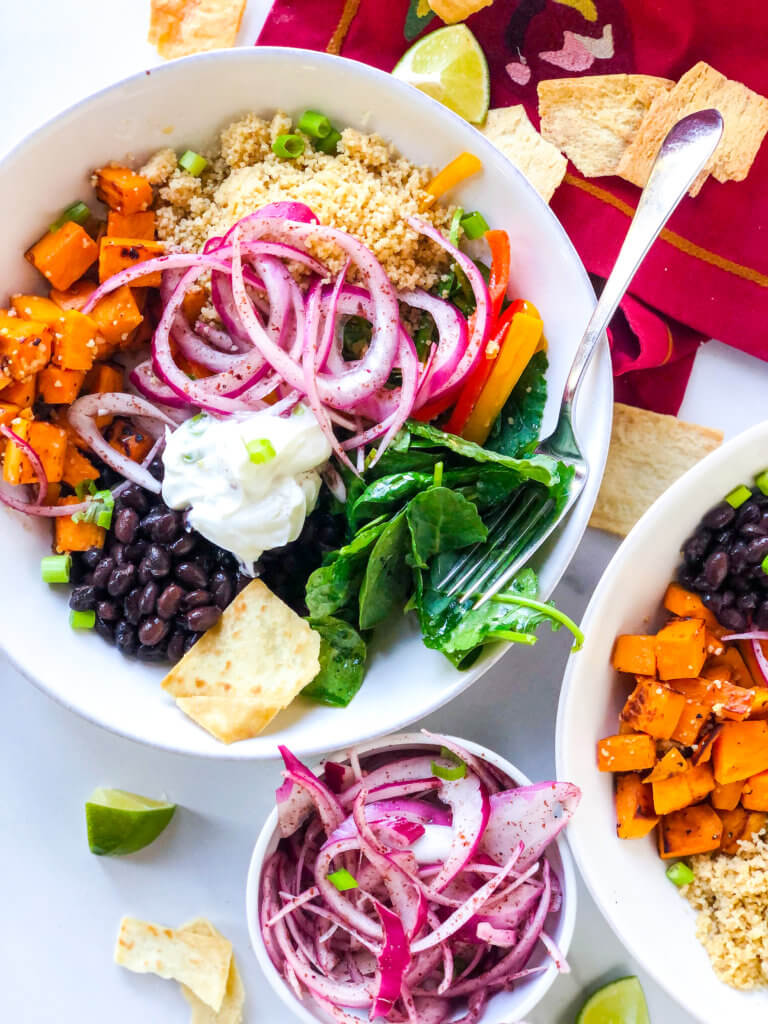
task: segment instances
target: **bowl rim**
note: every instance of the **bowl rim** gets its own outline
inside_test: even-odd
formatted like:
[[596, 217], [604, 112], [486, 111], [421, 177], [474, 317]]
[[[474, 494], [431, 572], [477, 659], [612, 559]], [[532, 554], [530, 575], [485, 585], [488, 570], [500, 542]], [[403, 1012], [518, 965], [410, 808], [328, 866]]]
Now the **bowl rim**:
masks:
[[[166, 76], [173, 76], [178, 68], [190, 65], [217, 64], [243, 58], [257, 62], [294, 63], [309, 60], [321, 66], [347, 66], [354, 74], [372, 79], [389, 91], [433, 111], [436, 118], [474, 133], [474, 143], [485, 157], [484, 163], [493, 165], [503, 161], [505, 171], [527, 195], [528, 201], [546, 211], [553, 229], [559, 237], [558, 245], [574, 266], [574, 280], [579, 279], [593, 298], [594, 289], [583, 263], [560, 221], [520, 170], [504, 157], [474, 126], [433, 98], [382, 70], [354, 59], [302, 48], [267, 46], [240, 46], [181, 57], [123, 77], [81, 98], [34, 127], [5, 152], [0, 154], [0, 174], [13, 167], [26, 148], [55, 126], [81, 116], [91, 106], [149, 77], [162, 83]], [[0, 630], [0, 648], [20, 675], [62, 706], [94, 724], [128, 740], [180, 755], [225, 760], [269, 760], [277, 757], [276, 751], [241, 751], [242, 744], [212, 745], [199, 749], [182, 746], [175, 738], [164, 741], [146, 738], [129, 725], [124, 727], [118, 722], [107, 722], [29, 670], [18, 652], [10, 652]], [[491, 649], [443, 691], [444, 695], [429, 707], [429, 714], [457, 697], [494, 666], [507, 651], [503, 644], [496, 650]], [[541, 588], [540, 599], [547, 600], [571, 563], [588, 524], [589, 512], [572, 510], [569, 516], [580, 515], [584, 521], [571, 537], [548, 587]], [[612, 405], [609, 401], [606, 435], [603, 440], [601, 457], [590, 466], [590, 478], [599, 481], [603, 474], [609, 443]], [[403, 728], [415, 721], [411, 712], [405, 712], [396, 722], [388, 724], [384, 731]], [[319, 739], [311, 746], [302, 746], [302, 756], [316, 756], [327, 749]], [[596, 359], [604, 358], [609, 349], [605, 333], [598, 347], [602, 351], [591, 362], [596, 366]], [[373, 723], [362, 741], [379, 738], [383, 733]], [[585, 510], [583, 496], [579, 502]]]
[[[245, 900], [245, 915], [252, 950], [267, 981], [289, 1009], [307, 1024], [326, 1024], [327, 1019], [311, 1012], [306, 1004], [298, 999], [272, 963], [258, 925], [259, 896], [262, 870], [267, 851], [278, 829], [278, 814], [275, 806], [264, 822], [254, 845], [247, 873]], [[573, 858], [565, 837], [566, 828], [555, 840], [562, 867], [562, 908], [558, 947], [566, 958], [572, 941], [577, 917], [578, 889], [577, 876]], [[440, 746], [422, 732], [399, 732], [355, 745], [348, 749], [327, 754], [317, 767], [327, 760], [347, 761], [351, 750], [359, 754], [413, 746]], [[452, 740], [506, 773], [520, 786], [532, 785], [531, 779], [503, 756], [476, 742], [447, 734], [440, 737]], [[520, 1020], [540, 1003], [560, 973], [554, 962], [550, 962], [545, 970], [531, 979], [529, 995], [514, 1012]]]
[[[768, 446], [768, 419], [735, 436], [712, 452], [676, 480], [646, 511], [617, 549], [603, 573], [593, 593], [581, 622], [586, 639], [582, 653], [588, 650], [591, 625], [602, 605], [646, 542], [650, 529], [681, 504], [690, 488], [729, 462], [733, 455], [758, 445]], [[675, 1000], [689, 1012], [694, 1012], [676, 990], [672, 973], [667, 975], [646, 961], [643, 945], [623, 932], [614, 915], [614, 903], [603, 895], [599, 880], [593, 873], [587, 849], [574, 834], [568, 842], [580, 876], [594, 902], [622, 945], [650, 976]], [[556, 718], [555, 742], [556, 770], [558, 777], [566, 777], [570, 769], [568, 763], [570, 709], [579, 689], [579, 680], [584, 670], [575, 659], [570, 659], [563, 679]], [[659, 589], [660, 598], [667, 581], [661, 581]], [[581, 664], [587, 666], [586, 658]], [[691, 940], [695, 939], [692, 929]]]

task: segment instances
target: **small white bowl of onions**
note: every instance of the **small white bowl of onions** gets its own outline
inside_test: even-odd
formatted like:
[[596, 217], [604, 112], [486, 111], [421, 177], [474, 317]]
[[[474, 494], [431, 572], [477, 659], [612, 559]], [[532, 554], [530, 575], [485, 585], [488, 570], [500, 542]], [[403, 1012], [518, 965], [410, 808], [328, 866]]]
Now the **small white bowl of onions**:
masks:
[[521, 1021], [541, 1000], [565, 964], [576, 917], [576, 878], [571, 858], [560, 832], [577, 808], [581, 791], [565, 781], [534, 784], [504, 758], [471, 741], [427, 733], [402, 733], [361, 745], [348, 752], [330, 756], [311, 771], [282, 747], [285, 780], [255, 846], [247, 878], [246, 913], [252, 945], [266, 978], [297, 1018], [309, 1024], [378, 1019], [424, 1024], [450, 1022], [498, 1024]]

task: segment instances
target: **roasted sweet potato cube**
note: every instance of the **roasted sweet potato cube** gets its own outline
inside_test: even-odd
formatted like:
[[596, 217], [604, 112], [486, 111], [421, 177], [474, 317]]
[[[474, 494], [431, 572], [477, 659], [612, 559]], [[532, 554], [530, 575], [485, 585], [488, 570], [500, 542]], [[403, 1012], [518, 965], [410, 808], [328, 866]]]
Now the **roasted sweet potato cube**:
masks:
[[107, 432], [107, 439], [110, 445], [121, 454], [137, 462], [141, 462], [153, 447], [154, 441], [150, 435], [135, 430], [127, 420], [117, 418]]
[[744, 808], [748, 810], [768, 812], [768, 771], [763, 771], [747, 779], [744, 783], [741, 798], [741, 802]]
[[98, 257], [98, 247], [82, 226], [72, 221], [68, 221], [55, 231], [49, 232], [25, 253], [25, 257], [37, 268], [56, 289], [65, 290], [84, 274]]
[[16, 405], [21, 409], [26, 409], [31, 408], [35, 400], [37, 392], [37, 376], [33, 375], [16, 382], [12, 382], [2, 389], [0, 396], [4, 401], [12, 403]]
[[666, 680], [698, 676], [706, 659], [706, 630], [703, 620], [699, 619], [672, 620], [656, 634], [655, 649], [659, 679]]
[[[736, 644], [748, 669], [753, 681], [750, 685], [759, 686], [764, 686], [764, 678], [758, 663], [750, 640], [738, 640]], [[758, 640], [765, 656], [768, 657], [768, 641]]]
[[9, 426], [13, 420], [17, 417], [20, 410], [17, 405], [3, 401], [0, 401], [0, 425]]
[[[57, 552], [62, 553], [72, 551], [85, 551], [92, 547], [103, 547], [106, 531], [95, 524], [82, 521], [75, 523], [70, 516], [60, 516], [55, 519], [55, 544]], [[76, 504], [80, 503], [80, 499], [75, 496], [59, 499], [58, 505]]]
[[61, 315], [61, 308], [49, 298], [28, 294], [18, 294], [11, 297], [11, 304], [18, 317], [28, 320], [37, 321], [55, 326]]
[[143, 321], [143, 316], [137, 304], [133, 289], [124, 285], [107, 295], [95, 305], [90, 315], [96, 324], [100, 335], [112, 345], [120, 347], [128, 342], [133, 331]]
[[643, 783], [639, 774], [632, 773], [616, 776], [616, 792], [617, 834], [619, 838], [626, 839], [642, 838], [652, 831], [659, 819], [654, 810], [651, 787]]
[[638, 676], [636, 687], [627, 700], [620, 716], [621, 720], [639, 732], [645, 732], [658, 739], [669, 739], [674, 731], [685, 705], [685, 698], [680, 694], [674, 692], [668, 687], [654, 679]]
[[659, 854], [664, 859], [677, 858], [710, 851], [719, 848], [723, 831], [723, 827], [720, 817], [708, 804], [699, 804], [673, 812], [661, 818], [659, 834]]
[[656, 763], [649, 775], [644, 778], [644, 782], [649, 783], [653, 783], [665, 781], [673, 776], [686, 772], [690, 767], [690, 763], [675, 746], [665, 753], [663, 757]]
[[99, 470], [87, 459], [73, 443], [68, 442], [64, 464], [63, 481], [73, 488], [84, 481], [97, 480], [100, 474]]
[[705, 763], [688, 769], [688, 770], [652, 784], [655, 813], [664, 815], [699, 802], [714, 788], [715, 783], [710, 765]]
[[18, 381], [35, 374], [47, 364], [51, 356], [54, 333], [50, 326], [40, 321], [25, 320], [17, 316], [0, 311], [0, 371], [13, 380]]
[[94, 282], [86, 280], [76, 281], [68, 290], [60, 290], [52, 288], [50, 292], [50, 298], [58, 306], [63, 309], [73, 309], [80, 312], [97, 286]]
[[622, 635], [617, 638], [614, 649], [612, 661], [613, 666], [616, 670], [642, 676], [656, 676], [655, 637], [642, 635]]
[[742, 687], [752, 687], [754, 683], [750, 672], [736, 644], [729, 644], [724, 647], [723, 653], [710, 658], [702, 675], [708, 676], [710, 670], [714, 673], [726, 668], [730, 670], [731, 681], [736, 685]]
[[669, 681], [670, 687], [690, 699], [707, 705], [719, 718], [738, 721], [747, 717], [751, 710], [754, 698], [753, 691], [734, 684], [723, 678], [706, 678], [702, 676], [695, 679], [682, 679]]
[[[30, 445], [42, 463], [47, 480], [52, 483], [62, 481], [67, 440], [65, 431], [51, 423], [31, 421], [23, 431], [17, 428], [18, 421], [10, 428]], [[30, 460], [10, 439], [5, 450], [4, 470], [7, 464], [9, 475], [13, 475], [14, 479], [7, 479], [9, 483], [26, 484], [39, 482]]]
[[62, 318], [54, 343], [52, 362], [62, 369], [87, 371], [91, 368], [99, 349], [98, 330], [94, 321], [91, 317], [75, 310], [66, 310], [61, 313]]
[[656, 759], [655, 744], [653, 738], [645, 734], [623, 734], [606, 737], [597, 743], [597, 758], [599, 771], [612, 772], [639, 771], [652, 767]]
[[749, 717], [751, 719], [763, 719], [768, 717], [768, 687], [757, 687], [752, 689], [753, 699]]
[[114, 237], [133, 238], [155, 240], [155, 213], [149, 210], [128, 214], [121, 213], [115, 210], [109, 210], [107, 224], [107, 235]]
[[[164, 253], [164, 246], [162, 242], [146, 240], [105, 236], [101, 239], [99, 247], [99, 281], [103, 282], [119, 272], [160, 256]], [[162, 279], [161, 271], [152, 271], [130, 282], [132, 286], [159, 287]]]
[[711, 707], [707, 704], [686, 698], [685, 705], [671, 738], [674, 741], [686, 746], [690, 746], [695, 743], [705, 723], [711, 712]]
[[196, 322], [207, 301], [207, 294], [204, 288], [198, 286], [190, 289], [185, 295], [182, 301], [181, 310], [188, 323], [192, 325]]
[[94, 173], [94, 187], [99, 198], [111, 209], [128, 216], [148, 209], [153, 199], [152, 187], [148, 180], [127, 167], [117, 166], [98, 168]]
[[738, 854], [740, 850], [739, 843], [743, 841], [749, 841], [754, 834], [758, 834], [764, 829], [766, 821], [766, 813], [749, 811], [737, 806], [734, 810], [722, 812], [721, 816], [723, 829], [720, 846], [721, 851], [728, 854]]
[[72, 404], [80, 393], [85, 377], [85, 371], [63, 369], [50, 365], [38, 373], [38, 387], [40, 399], [48, 404]]
[[94, 365], [85, 377], [84, 389], [85, 393], [109, 393], [120, 392], [124, 390], [123, 372], [120, 367], [108, 363], [100, 362]]
[[[7, 483], [14, 485], [22, 484], [23, 449], [9, 439], [5, 444], [3, 452], [3, 480]], [[11, 421], [9, 425], [10, 430], [22, 440], [27, 440], [31, 420], [20, 417]]]
[[671, 582], [666, 590], [663, 603], [665, 608], [680, 619], [693, 618], [703, 620], [709, 630], [717, 636], [721, 636], [727, 631], [720, 624], [713, 613], [706, 607], [699, 595], [682, 587], [679, 583]]
[[705, 627], [706, 631], [706, 650], [708, 657], [719, 656], [724, 653], [726, 646], [724, 642], [707, 627]]
[[768, 769], [768, 721], [756, 721], [724, 722], [713, 746], [713, 765], [715, 778], [718, 783], [723, 784], [748, 778]]
[[723, 723], [718, 723], [714, 718], [710, 717], [705, 724], [696, 743], [692, 745], [694, 750], [691, 760], [693, 765], [701, 764], [711, 760], [714, 744], [723, 727]]
[[714, 808], [719, 811], [730, 811], [737, 807], [739, 803], [744, 785], [744, 781], [737, 781], [723, 785], [716, 784], [710, 795], [710, 800]]

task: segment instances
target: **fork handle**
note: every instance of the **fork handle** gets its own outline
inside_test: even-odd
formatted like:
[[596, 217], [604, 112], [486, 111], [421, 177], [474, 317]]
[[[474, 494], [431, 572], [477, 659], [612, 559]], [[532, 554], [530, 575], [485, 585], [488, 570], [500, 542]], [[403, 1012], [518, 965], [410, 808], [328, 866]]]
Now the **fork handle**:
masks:
[[578, 348], [566, 382], [563, 397], [563, 411], [568, 417], [577, 391], [591, 356], [650, 247], [685, 194], [712, 154], [722, 135], [723, 119], [717, 110], [709, 109], [688, 115], [675, 124], [664, 139], [611, 273], [607, 280]]

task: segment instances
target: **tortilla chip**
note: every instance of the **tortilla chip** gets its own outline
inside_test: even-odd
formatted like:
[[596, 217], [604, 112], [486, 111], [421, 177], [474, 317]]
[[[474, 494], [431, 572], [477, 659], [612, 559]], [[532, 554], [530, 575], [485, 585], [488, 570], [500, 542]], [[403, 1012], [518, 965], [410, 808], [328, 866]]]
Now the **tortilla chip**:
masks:
[[728, 79], [704, 62], [699, 62], [684, 75], [670, 91], [659, 95], [654, 99], [634, 139], [623, 154], [616, 173], [640, 187], [645, 185], [655, 157], [668, 130], [681, 118], [696, 111], [713, 107], [719, 110], [724, 120], [723, 137], [702, 173], [689, 191], [691, 195], [697, 194], [710, 171], [719, 182], [743, 180], [747, 175], [768, 129], [768, 100], [740, 83]]
[[169, 59], [214, 49], [234, 47], [247, 0], [151, 0], [150, 27], [148, 41], [156, 47], [161, 56]]
[[492, 4], [494, 0], [429, 0], [429, 6], [438, 17], [447, 24], [452, 24], [463, 21], [472, 14]]
[[580, 172], [587, 177], [614, 175], [625, 150], [634, 137], [653, 99], [661, 93], [665, 93], [674, 85], [673, 81], [652, 76], [616, 74], [547, 80], [538, 83], [540, 126], [542, 137], [553, 144], [566, 155]]
[[589, 525], [625, 537], [643, 514], [664, 491], [689, 469], [721, 444], [724, 435], [720, 431], [684, 422], [674, 417], [615, 403], [612, 434], [605, 472]]
[[187, 986], [206, 1005], [218, 1013], [224, 1000], [232, 957], [232, 943], [217, 934], [213, 936], [186, 932], [124, 916], [121, 922], [114, 958], [116, 963], [138, 973], [153, 973], [165, 979], [173, 979]]
[[181, 710], [220, 741], [227, 744], [254, 737], [259, 734], [287, 704], [270, 704], [265, 699], [249, 697], [194, 696], [177, 698], [176, 703]]
[[[245, 998], [245, 991], [233, 956], [230, 963], [225, 992], [220, 1009], [216, 1012], [206, 1004], [186, 985], [182, 984], [181, 989], [192, 1010], [191, 1024], [241, 1024], [243, 1015], [243, 1006]], [[199, 918], [181, 927], [178, 932], [223, 938], [211, 923], [203, 918]]]
[[547, 203], [565, 175], [567, 162], [557, 148], [542, 138], [531, 123], [522, 105], [489, 110], [486, 122], [481, 131], [503, 154], [506, 158], [524, 174]]

